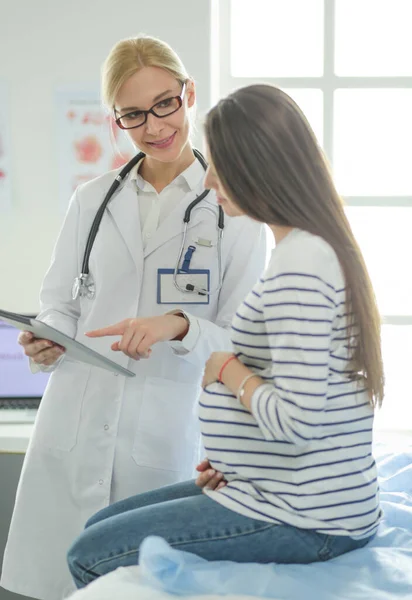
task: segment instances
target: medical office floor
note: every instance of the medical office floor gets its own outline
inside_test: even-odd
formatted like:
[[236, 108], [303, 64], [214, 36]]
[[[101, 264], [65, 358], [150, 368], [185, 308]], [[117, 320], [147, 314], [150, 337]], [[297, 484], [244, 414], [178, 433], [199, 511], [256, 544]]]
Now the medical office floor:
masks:
[[[16, 491], [19, 478], [24, 457], [24, 453], [0, 453], [0, 571], [2, 563], [4, 551], [10, 522], [12, 514]], [[0, 600], [34, 600], [27, 597], [12, 593], [0, 587]]]

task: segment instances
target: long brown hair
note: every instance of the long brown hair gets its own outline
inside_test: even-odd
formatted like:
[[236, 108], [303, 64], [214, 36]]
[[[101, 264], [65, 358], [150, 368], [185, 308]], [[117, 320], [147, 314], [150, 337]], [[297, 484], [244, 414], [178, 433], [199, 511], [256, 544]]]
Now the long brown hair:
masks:
[[[347, 312], [352, 315], [349, 325], [349, 338], [356, 339], [356, 343], [349, 344], [353, 371], [365, 377], [372, 406], [381, 405], [384, 391], [384, 380], [381, 347], [381, 321], [371, 281], [361, 252], [345, 213], [343, 203], [334, 185], [325, 157], [307, 120], [295, 102], [285, 93], [273, 86], [260, 84], [239, 89], [221, 101], [208, 113], [205, 124], [206, 136], [211, 158], [219, 178], [231, 198], [245, 214], [260, 222], [295, 227], [321, 237], [332, 246], [338, 257], [345, 277], [347, 296]], [[353, 337], [355, 330], [360, 336]]]

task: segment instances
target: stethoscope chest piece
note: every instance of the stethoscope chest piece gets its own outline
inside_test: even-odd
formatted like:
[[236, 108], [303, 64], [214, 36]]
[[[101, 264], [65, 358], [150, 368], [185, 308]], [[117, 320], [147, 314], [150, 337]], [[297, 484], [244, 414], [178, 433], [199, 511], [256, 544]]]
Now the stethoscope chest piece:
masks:
[[90, 274], [81, 274], [80, 276], [75, 278], [72, 288], [72, 299], [76, 300], [79, 296], [83, 298], [92, 299], [95, 297], [95, 285], [91, 279]]

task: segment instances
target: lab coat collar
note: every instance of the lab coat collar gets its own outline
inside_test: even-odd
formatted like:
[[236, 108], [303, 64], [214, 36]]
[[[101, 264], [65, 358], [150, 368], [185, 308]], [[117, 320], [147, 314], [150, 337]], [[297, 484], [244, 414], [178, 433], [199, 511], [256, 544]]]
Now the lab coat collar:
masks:
[[198, 186], [202, 184], [205, 177], [205, 171], [199, 161], [196, 159], [179, 177], [184, 178], [188, 186], [191, 191], [195, 191], [198, 187]]
[[[170, 185], [180, 185], [185, 188], [185, 191], [195, 191], [199, 185], [203, 180], [205, 176], [205, 172], [199, 161], [195, 158], [194, 162], [177, 177], [173, 181]], [[129, 177], [129, 181], [136, 186], [137, 190], [148, 191], [153, 191], [153, 187], [146, 181], [143, 178], [139, 173], [140, 167], [144, 159], [141, 159], [133, 168]]]
[[[186, 209], [191, 202], [204, 191], [203, 184], [199, 184], [195, 192], [189, 191], [179, 204], [165, 220], [161, 222], [158, 228], [144, 249], [144, 256], [145, 258], [157, 249], [175, 237], [183, 235], [184, 226], [183, 221]], [[217, 225], [217, 204], [210, 197], [214, 195], [214, 192], [209, 192], [205, 199], [201, 201], [201, 204], [193, 209], [188, 227], [188, 230], [210, 217], [212, 211], [214, 216], [212, 223]], [[177, 255], [173, 260], [177, 259]]]
[[[185, 172], [185, 176], [194, 188], [182, 195], [182, 200], [172, 212], [160, 225], [143, 251], [143, 246], [138, 202], [136, 200], [135, 184], [130, 185], [130, 177], [119, 189], [110, 202], [107, 208], [128, 248], [139, 272], [143, 273], [143, 259], [170, 240], [183, 234], [183, 219], [186, 208], [192, 201], [204, 191], [203, 179], [205, 171], [197, 159]], [[197, 207], [193, 210], [188, 229], [192, 228], [209, 217], [211, 211], [217, 216], [217, 206], [215, 194], [212, 190], [201, 203], [201, 207], [209, 210], [202, 210]], [[197, 178], [197, 185], [194, 183]]]

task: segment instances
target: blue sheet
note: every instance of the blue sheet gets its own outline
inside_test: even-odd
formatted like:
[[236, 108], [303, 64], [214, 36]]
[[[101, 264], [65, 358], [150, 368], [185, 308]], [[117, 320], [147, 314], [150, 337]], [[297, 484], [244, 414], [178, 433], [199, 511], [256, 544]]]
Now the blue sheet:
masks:
[[374, 452], [377, 462], [380, 481], [381, 499], [384, 517], [376, 536], [368, 546], [324, 563], [314, 563], [310, 565], [274, 565], [240, 564], [229, 562], [209, 562], [188, 553], [171, 548], [163, 539], [153, 536], [146, 539], [141, 546], [140, 559], [140, 571], [144, 580], [157, 589], [180, 595], [211, 594], [235, 594], [284, 600], [396, 600], [412, 600], [412, 445], [394, 451], [391, 447], [377, 445]]

